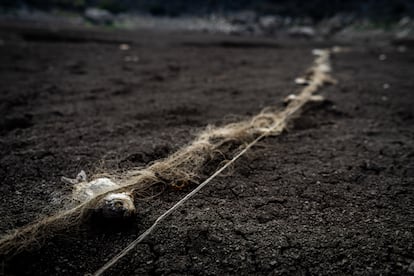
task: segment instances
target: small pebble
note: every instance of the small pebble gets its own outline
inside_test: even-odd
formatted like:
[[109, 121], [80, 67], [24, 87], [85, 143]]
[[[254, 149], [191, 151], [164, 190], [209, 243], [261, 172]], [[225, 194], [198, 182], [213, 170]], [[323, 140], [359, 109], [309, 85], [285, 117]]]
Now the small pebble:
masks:
[[293, 94], [288, 95], [284, 100], [285, 105], [286, 104], [292, 101], [297, 99], [297, 96]]
[[295, 81], [296, 84], [303, 85], [308, 84], [308, 81], [306, 79], [302, 78], [296, 78]]
[[324, 54], [325, 51], [320, 49], [313, 49], [312, 52], [312, 54], [316, 56], [320, 56]]
[[130, 49], [130, 46], [127, 44], [120, 44], [119, 47], [120, 50], [125, 51]]
[[343, 48], [339, 46], [336, 46], [332, 47], [332, 52], [335, 53], [339, 53], [343, 51]]

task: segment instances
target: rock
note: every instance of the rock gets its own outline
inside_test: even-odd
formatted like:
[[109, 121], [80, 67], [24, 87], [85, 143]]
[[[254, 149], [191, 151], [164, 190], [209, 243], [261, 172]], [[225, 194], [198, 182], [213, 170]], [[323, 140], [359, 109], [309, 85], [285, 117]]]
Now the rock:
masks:
[[84, 15], [85, 19], [86, 19], [95, 24], [104, 25], [112, 24], [114, 20], [114, 16], [108, 11], [103, 9], [95, 8], [88, 8], [87, 10], [86, 8]]
[[398, 22], [397, 26], [401, 28], [401, 27], [405, 27], [409, 26], [412, 21], [411, 22], [411, 18], [406, 16], [407, 17], [400, 18], [402, 19]]
[[400, 30], [395, 33], [395, 38], [398, 39], [402, 39], [406, 38], [410, 36], [411, 30], [407, 28], [405, 29]]
[[347, 26], [351, 24], [354, 20], [355, 19], [351, 16], [347, 16], [342, 14], [338, 14], [333, 17], [323, 20], [318, 24], [319, 28], [318, 29], [321, 34], [322, 35], [326, 37], [332, 36], [333, 35], [340, 31]]
[[278, 28], [279, 29], [283, 24], [283, 19], [277, 16], [263, 16], [259, 18], [259, 25], [263, 32], [267, 34], [274, 34]]
[[258, 17], [256, 13], [252, 11], [240, 11], [242, 12], [238, 12], [231, 15], [227, 18], [227, 22], [232, 26], [232, 31], [229, 33], [240, 35], [254, 34], [258, 34], [261, 33], [261, 28], [258, 23]]
[[235, 13], [229, 17], [229, 19], [230, 23], [240, 25], [249, 25], [254, 24], [257, 20], [257, 16], [255, 12], [253, 11], [240, 11], [242, 12]]
[[296, 27], [292, 27], [288, 30], [288, 34], [293, 37], [311, 38], [315, 37], [316, 33], [315, 29], [313, 27], [307, 26], [294, 26]]

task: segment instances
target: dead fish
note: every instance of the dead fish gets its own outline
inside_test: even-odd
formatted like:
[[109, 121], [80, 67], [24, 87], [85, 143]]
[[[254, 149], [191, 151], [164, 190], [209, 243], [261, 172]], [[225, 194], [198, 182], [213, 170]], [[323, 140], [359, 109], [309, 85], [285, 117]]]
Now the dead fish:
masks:
[[91, 181], [88, 181], [86, 174], [82, 169], [75, 179], [64, 177], [62, 177], [62, 181], [68, 184], [73, 185], [72, 190], [72, 196], [73, 200], [83, 203], [93, 199], [97, 196], [106, 193], [109, 193], [102, 199], [99, 201], [95, 209], [95, 212], [99, 213], [105, 218], [126, 218], [130, 217], [136, 213], [136, 209], [134, 203], [134, 199], [132, 194], [127, 192], [114, 193], [110, 193], [107, 192], [121, 188], [122, 187], [107, 177], [98, 178]]

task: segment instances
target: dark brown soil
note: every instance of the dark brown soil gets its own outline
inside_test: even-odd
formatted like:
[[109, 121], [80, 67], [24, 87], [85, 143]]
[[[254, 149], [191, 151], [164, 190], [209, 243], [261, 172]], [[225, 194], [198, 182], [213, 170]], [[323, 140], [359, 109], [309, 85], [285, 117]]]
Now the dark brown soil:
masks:
[[[162, 274], [217, 275], [227, 274], [248, 275], [333, 275], [344, 274], [367, 275], [399, 275], [414, 272], [414, 164], [413, 91], [414, 51], [400, 52], [391, 47], [375, 47], [358, 45], [351, 52], [338, 54], [333, 61], [334, 75], [340, 83], [322, 91], [330, 102], [325, 105], [311, 108], [282, 136], [265, 139], [246, 156], [237, 162], [232, 174], [216, 179], [163, 224], [146, 240], [112, 269], [107, 275], [158, 275]], [[212, 35], [168, 33], [36, 28], [22, 25], [1, 24], [0, 33], [0, 211], [0, 233], [24, 225], [61, 206], [56, 200], [71, 189], [59, 180], [61, 176], [75, 176], [82, 168], [90, 174], [100, 168], [113, 170], [145, 165], [152, 161], [166, 156], [192, 140], [195, 134], [209, 124], [221, 124], [256, 114], [265, 106], [280, 105], [285, 96], [298, 90], [292, 79], [303, 74], [312, 61], [311, 48], [323, 46], [313, 43]], [[181, 191], [168, 190], [161, 196], [138, 204], [139, 216], [129, 225], [121, 229], [102, 230], [106, 225], [90, 225], [80, 232], [70, 229], [61, 236], [48, 240], [43, 248], [1, 262], [0, 275], [82, 275], [93, 272], [146, 229], [156, 218], [194, 187]], [[131, 50], [120, 51], [119, 43], [130, 43]], [[379, 60], [380, 53], [387, 55], [384, 61]]]

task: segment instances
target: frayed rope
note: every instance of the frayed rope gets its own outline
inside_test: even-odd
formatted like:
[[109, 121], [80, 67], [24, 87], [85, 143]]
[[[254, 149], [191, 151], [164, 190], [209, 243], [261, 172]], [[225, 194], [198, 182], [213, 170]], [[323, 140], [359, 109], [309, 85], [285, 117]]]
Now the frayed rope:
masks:
[[[329, 58], [332, 50], [327, 49], [323, 50], [314, 50], [314, 53], [317, 57], [314, 66], [309, 69], [306, 86], [296, 97], [291, 97], [290, 102], [283, 112], [268, 114], [271, 119], [277, 118], [279, 120], [273, 120], [272, 124], [263, 126], [255, 130], [262, 132], [259, 136], [252, 141], [242, 150], [229, 161], [227, 162], [197, 187], [164, 213], [156, 219], [153, 225], [144, 232], [137, 238], [93, 274], [95, 276], [101, 275], [115, 264], [149, 235], [154, 231], [158, 224], [170, 215], [197, 193], [217, 176], [247, 152], [251, 148], [261, 140], [267, 136], [280, 134], [286, 126], [288, 120], [294, 115], [307, 103], [315, 99], [315, 94], [324, 84], [336, 82], [328, 75], [331, 70]], [[227, 130], [225, 127], [219, 130], [223, 132]], [[316, 97], [319, 101], [322, 97]]]

